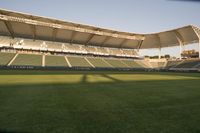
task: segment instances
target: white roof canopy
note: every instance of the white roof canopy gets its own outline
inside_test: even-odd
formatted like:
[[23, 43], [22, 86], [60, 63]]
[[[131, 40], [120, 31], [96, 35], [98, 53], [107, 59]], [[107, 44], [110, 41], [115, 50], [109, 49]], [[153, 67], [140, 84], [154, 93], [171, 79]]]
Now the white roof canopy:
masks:
[[187, 26], [163, 32], [156, 33], [150, 34], [140, 34], [132, 33], [117, 31], [91, 26], [63, 21], [59, 20], [53, 19], [37, 16], [21, 13], [10, 11], [0, 9], [0, 35], [11, 36], [12, 38], [17, 37], [30, 38], [35, 40], [36, 39], [55, 41], [62, 42], [76, 43], [84, 45], [98, 46], [120, 48], [140, 49], [159, 48], [177, 46], [181, 43], [185, 45], [199, 42], [200, 30], [199, 28], [192, 25]]

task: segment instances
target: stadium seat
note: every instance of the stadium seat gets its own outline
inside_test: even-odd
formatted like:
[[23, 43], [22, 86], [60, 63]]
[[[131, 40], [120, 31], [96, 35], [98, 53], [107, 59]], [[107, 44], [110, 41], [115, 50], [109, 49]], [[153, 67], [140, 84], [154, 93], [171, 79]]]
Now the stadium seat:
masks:
[[98, 67], [101, 68], [109, 68], [112, 66], [110, 65], [104, 61], [103, 62], [102, 58], [87, 58], [94, 66], [98, 68]]
[[80, 49], [82, 48], [78, 45], [66, 44], [66, 50], [71, 53], [84, 53], [87, 52], [83, 49]]
[[8, 53], [0, 52], [0, 65], [8, 65], [8, 63], [12, 60], [15, 55], [15, 53]]
[[122, 62], [123, 62], [129, 66], [129, 67], [134, 68], [145, 68], [143, 66], [139, 64], [132, 60], [124, 60], [126, 59], [122, 60]]
[[24, 39], [24, 43], [23, 48], [26, 49], [39, 50], [41, 49], [41, 44], [43, 43], [41, 41], [35, 40], [36, 41], [32, 40]]
[[50, 42], [46, 42], [47, 46], [47, 49], [51, 51], [62, 51], [63, 50], [62, 45], [63, 44], [59, 43], [54, 42], [56, 43]]
[[178, 65], [181, 61], [168, 61], [165, 68], [167, 69], [172, 68]]
[[64, 56], [58, 56], [46, 55], [45, 58], [45, 66], [56, 67], [68, 67], [68, 65], [66, 61]]
[[11, 65], [14, 66], [42, 66], [42, 55], [30, 54], [19, 54], [16, 58], [12, 63]]
[[109, 55], [109, 54], [106, 48], [101, 47], [97, 47], [97, 53], [100, 55]]
[[10, 42], [13, 40], [8, 37], [0, 36], [0, 47], [3, 46], [10, 46]]
[[110, 50], [110, 55], [119, 56], [123, 56], [123, 54], [121, 50], [120, 49], [116, 49], [115, 47], [115, 49], [113, 48], [111, 49]]
[[158, 68], [164, 68], [165, 67], [165, 63], [167, 62], [158, 62]]
[[67, 56], [67, 58], [70, 63], [72, 67], [93, 67], [82, 57], [75, 57]]
[[126, 64], [120, 61], [122, 60], [118, 59], [112, 59], [104, 58], [104, 60], [110, 64], [112, 66], [116, 68], [128, 68], [130, 67]]
[[200, 64], [200, 60], [186, 60], [182, 62], [176, 66], [174, 67], [177, 68], [194, 68], [194, 67], [199, 65]]

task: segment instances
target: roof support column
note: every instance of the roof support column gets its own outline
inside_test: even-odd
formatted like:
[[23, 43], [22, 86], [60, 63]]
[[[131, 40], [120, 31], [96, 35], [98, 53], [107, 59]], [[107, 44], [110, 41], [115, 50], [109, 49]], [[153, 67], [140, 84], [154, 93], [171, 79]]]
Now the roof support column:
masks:
[[95, 35], [96, 34], [91, 34], [88, 38], [86, 42], [85, 41], [85, 45], [88, 45]]
[[162, 48], [161, 43], [161, 39], [159, 35], [159, 34], [156, 35], [158, 40], [158, 45], [159, 55], [159, 59], [161, 59], [161, 46]]
[[11, 23], [8, 21], [4, 21], [4, 25], [5, 24], [8, 31], [11, 37], [14, 39], [14, 33]]
[[159, 59], [161, 59], [161, 47], [159, 47]]
[[52, 40], [55, 41], [56, 41], [57, 34], [58, 30], [57, 28], [54, 28], [52, 32]]
[[119, 48], [123, 48], [121, 47], [129, 40], [125, 39], [120, 43]]
[[139, 53], [141, 47], [143, 43], [143, 40], [142, 40], [138, 42], [137, 52]]
[[34, 25], [30, 25], [30, 26], [32, 33], [32, 37], [35, 42], [36, 36], [36, 26]]
[[182, 53], [184, 44], [183, 43], [183, 38], [179, 32], [175, 30], [174, 29], [175, 36], [179, 44], [180, 48], [180, 61], [182, 58]]
[[180, 59], [181, 61], [182, 57], [183, 46], [182, 42], [179, 42], [180, 48]]
[[105, 43], [112, 37], [107, 36], [103, 41], [101, 44], [102, 48], [105, 44]]
[[199, 50], [199, 59], [200, 57], [200, 37], [199, 40], [199, 44], [198, 42]]
[[198, 48], [199, 56], [200, 59], [200, 29], [198, 27], [192, 26], [193, 29], [197, 36], [199, 41], [198, 40], [198, 44], [199, 50]]

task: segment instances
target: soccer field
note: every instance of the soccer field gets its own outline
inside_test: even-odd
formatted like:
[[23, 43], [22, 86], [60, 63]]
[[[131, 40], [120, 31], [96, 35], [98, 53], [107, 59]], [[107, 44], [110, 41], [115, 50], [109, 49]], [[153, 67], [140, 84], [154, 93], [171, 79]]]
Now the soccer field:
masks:
[[0, 70], [0, 132], [13, 133], [80, 133], [168, 133], [195, 133], [200, 132], [200, 73], [185, 73], [131, 72], [81, 72], [53, 71], [28, 71]]

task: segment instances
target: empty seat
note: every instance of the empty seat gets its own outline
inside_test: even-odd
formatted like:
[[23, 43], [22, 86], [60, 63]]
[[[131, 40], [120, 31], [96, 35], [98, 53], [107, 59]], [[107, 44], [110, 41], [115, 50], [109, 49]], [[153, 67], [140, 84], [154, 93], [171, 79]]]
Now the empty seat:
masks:
[[111, 66], [100, 58], [87, 58], [90, 62], [91, 63], [96, 67], [107, 68], [107, 67], [111, 67]]
[[67, 57], [69, 62], [70, 62], [71, 66], [76, 67], [93, 67], [82, 57]]
[[132, 68], [145, 68], [143, 66], [133, 60], [122, 60], [122, 62], [123, 62]]
[[186, 60], [182, 62], [176, 66], [174, 67], [177, 68], [192, 68], [200, 64], [200, 61], [198, 60]]
[[10, 43], [14, 40], [9, 37], [1, 36], [0, 36], [0, 46], [10, 46]]
[[45, 66], [49, 66], [54, 67], [54, 66], [59, 67], [68, 67], [68, 65], [66, 61], [64, 56], [53, 56], [47, 55], [49, 56], [45, 56]]
[[0, 65], [8, 65], [8, 63], [12, 60], [15, 55], [15, 53], [8, 53], [0, 52]]
[[20, 66], [42, 66], [42, 55], [27, 54], [19, 54], [16, 58], [12, 63], [11, 65]]
[[114, 67], [117, 68], [127, 68], [130, 67], [119, 60], [121, 59], [108, 59], [104, 58], [104, 60]]
[[168, 61], [165, 68], [171, 68], [176, 66], [182, 61]]
[[119, 56], [123, 55], [123, 54], [120, 49], [110, 49], [110, 55], [115, 55]]

